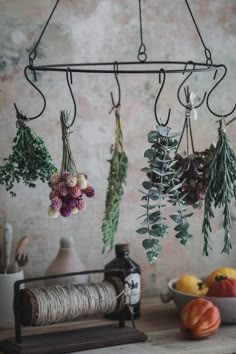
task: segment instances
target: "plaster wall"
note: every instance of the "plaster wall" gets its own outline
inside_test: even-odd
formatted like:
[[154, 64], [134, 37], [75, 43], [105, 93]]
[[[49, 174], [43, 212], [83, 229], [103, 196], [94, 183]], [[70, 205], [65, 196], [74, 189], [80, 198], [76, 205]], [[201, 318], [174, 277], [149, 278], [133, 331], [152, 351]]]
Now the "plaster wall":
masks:
[[[90, 182], [96, 188], [96, 197], [88, 202], [87, 210], [79, 216], [50, 220], [47, 215], [49, 189], [47, 184], [38, 183], [34, 190], [20, 184], [16, 186], [17, 198], [12, 198], [0, 185], [0, 223], [11, 222], [14, 229], [14, 245], [22, 235], [31, 235], [31, 241], [28, 249], [29, 263], [26, 269], [26, 276], [41, 276], [57, 253], [60, 237], [67, 235], [74, 236], [76, 248], [87, 269], [102, 268], [113, 256], [113, 252], [102, 255], [102, 239], [101, 228], [109, 168], [110, 148], [114, 138], [114, 115], [109, 113], [111, 107], [110, 90], [118, 95], [114, 75], [90, 74], [81, 73], [73, 76], [73, 88], [78, 108], [78, 112], [71, 139], [71, 145], [75, 160], [81, 170], [88, 174]], [[195, 210], [191, 222], [192, 240], [186, 248], [182, 247], [171, 233], [161, 241], [163, 248], [158, 261], [149, 265], [141, 244], [142, 237], [134, 232], [140, 225], [137, 217], [142, 214], [139, 189], [144, 176], [140, 169], [147, 164], [142, 154], [148, 146], [146, 139], [147, 133], [155, 127], [153, 108], [159, 86], [158, 75], [123, 75], [119, 74], [122, 93], [121, 110], [126, 148], [129, 161], [127, 184], [121, 205], [120, 222], [116, 242], [130, 242], [130, 254], [142, 267], [144, 294], [157, 294], [166, 284], [167, 280], [184, 272], [199, 274], [209, 272], [218, 267], [227, 265], [236, 267], [236, 222], [235, 205], [232, 205], [232, 238], [233, 250], [229, 256], [220, 254], [224, 236], [221, 213], [214, 219], [212, 235], [214, 250], [208, 258], [202, 256], [203, 240], [201, 232], [203, 209]], [[37, 63], [62, 63], [108, 61], [135, 61], [140, 43], [137, 0], [61, 0], [44, 36], [38, 54]], [[55, 2], [51, 0], [32, 1], [28, 0], [0, 0], [0, 162], [10, 154], [12, 141], [16, 132], [13, 102], [17, 102], [19, 109], [30, 117], [40, 111], [42, 102], [38, 95], [24, 79], [23, 73], [29, 50], [35, 42]], [[179, 0], [143, 0], [143, 34], [149, 60], [205, 61], [203, 49], [184, 2]], [[236, 61], [236, 2], [232, 0], [196, 0], [189, 2], [207, 46], [211, 49], [214, 63], [224, 63], [228, 68], [228, 74], [221, 86], [217, 88], [211, 101], [212, 109], [223, 114], [231, 109], [235, 103]], [[47, 98], [47, 108], [43, 116], [29, 124], [45, 141], [56, 165], [60, 168], [62, 149], [59, 113], [62, 109], [73, 109], [64, 73], [38, 73], [38, 84]], [[184, 111], [177, 101], [176, 91], [183, 78], [181, 74], [167, 76], [166, 85], [158, 105], [158, 112], [161, 117], [166, 117], [168, 108], [172, 108], [170, 124], [174, 131], [180, 131], [184, 120]], [[198, 112], [198, 120], [193, 122], [195, 146], [200, 152], [218, 138], [214, 133], [217, 126], [214, 118], [203, 105]], [[201, 73], [191, 77], [191, 87], [197, 96], [196, 102], [201, 99], [204, 91], [209, 91], [213, 84], [213, 73]], [[236, 150], [236, 130], [234, 123], [226, 130]], [[181, 149], [185, 149], [184, 142]]]

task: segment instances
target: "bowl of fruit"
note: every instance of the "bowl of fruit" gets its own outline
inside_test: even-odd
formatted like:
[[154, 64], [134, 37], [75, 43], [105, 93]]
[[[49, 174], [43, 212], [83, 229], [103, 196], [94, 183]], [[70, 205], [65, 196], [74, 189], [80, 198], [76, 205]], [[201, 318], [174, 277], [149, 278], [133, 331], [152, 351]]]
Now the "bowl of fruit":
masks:
[[198, 276], [190, 274], [183, 274], [182, 276], [171, 279], [168, 284], [168, 290], [161, 292], [160, 296], [163, 303], [166, 303], [173, 300], [179, 310], [182, 310], [189, 301], [199, 298], [204, 298], [211, 301], [219, 309], [221, 317], [221, 324], [236, 324], [236, 269], [225, 267], [213, 271], [210, 275]]

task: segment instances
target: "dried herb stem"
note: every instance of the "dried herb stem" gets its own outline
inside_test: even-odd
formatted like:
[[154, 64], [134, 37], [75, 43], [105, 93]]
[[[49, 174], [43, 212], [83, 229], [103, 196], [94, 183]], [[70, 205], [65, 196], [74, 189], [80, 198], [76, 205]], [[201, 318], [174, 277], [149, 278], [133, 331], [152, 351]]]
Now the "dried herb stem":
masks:
[[40, 180], [43, 182], [48, 182], [50, 175], [56, 171], [56, 167], [52, 164], [52, 159], [45, 146], [43, 139], [38, 136], [32, 129], [18, 120], [16, 137], [13, 140], [12, 151], [8, 158], [4, 158], [5, 164], [4, 166], [0, 166], [0, 184], [5, 185], [6, 190], [15, 198], [16, 194], [13, 190], [15, 182], [16, 183], [22, 182], [29, 187], [35, 187], [35, 181]]
[[212, 241], [210, 237], [211, 227], [211, 220], [214, 216], [213, 208], [223, 207], [223, 227], [225, 231], [224, 240], [224, 246], [221, 252], [229, 254], [231, 247], [232, 249], [231, 238], [231, 227], [232, 223], [231, 219], [230, 208], [231, 199], [235, 196], [235, 186], [236, 164], [236, 157], [231, 144], [223, 128], [221, 122], [218, 132], [219, 136], [212, 161], [210, 165], [209, 177], [207, 187], [205, 202], [204, 216], [202, 229], [204, 240], [203, 254], [208, 255], [210, 250], [212, 250]]
[[124, 149], [123, 137], [123, 133], [120, 118], [119, 109], [116, 109], [115, 112], [116, 121], [115, 142], [113, 147], [112, 156], [110, 163], [110, 169], [108, 179], [108, 186], [106, 196], [105, 207], [105, 211], [102, 225], [103, 241], [104, 244], [103, 249], [104, 253], [108, 248], [109, 250], [113, 249], [115, 236], [118, 226], [120, 210], [120, 204], [122, 196], [124, 192], [124, 188], [123, 187], [126, 182], [127, 171], [128, 165], [128, 159]]

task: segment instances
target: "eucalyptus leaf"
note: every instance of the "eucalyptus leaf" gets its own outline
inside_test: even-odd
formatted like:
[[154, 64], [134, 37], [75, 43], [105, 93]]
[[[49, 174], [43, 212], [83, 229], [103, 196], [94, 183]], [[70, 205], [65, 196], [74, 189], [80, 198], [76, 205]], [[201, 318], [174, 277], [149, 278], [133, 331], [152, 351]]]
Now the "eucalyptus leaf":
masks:
[[153, 183], [149, 181], [144, 181], [142, 184], [145, 189], [150, 189], [153, 185]]
[[155, 208], [157, 206], [153, 205], [146, 204], [142, 205], [140, 206], [146, 209], [149, 209], [150, 210]]
[[182, 219], [180, 215], [170, 215], [170, 217], [175, 223], [180, 224], [182, 221]]
[[147, 239], [144, 239], [142, 242], [143, 247], [146, 249], [152, 248], [154, 245], [156, 240], [154, 239], [150, 239], [151, 238]]
[[143, 228], [139, 228], [138, 230], [135, 231], [139, 234], [146, 234], [147, 233], [149, 229], [144, 227]]
[[153, 158], [155, 155], [155, 151], [152, 149], [147, 149], [144, 153], [144, 157], [148, 158], [149, 159], [153, 159]]
[[183, 232], [187, 231], [189, 227], [189, 223], [187, 222], [179, 224], [176, 226], [175, 226], [174, 230], [177, 231], [183, 231]]

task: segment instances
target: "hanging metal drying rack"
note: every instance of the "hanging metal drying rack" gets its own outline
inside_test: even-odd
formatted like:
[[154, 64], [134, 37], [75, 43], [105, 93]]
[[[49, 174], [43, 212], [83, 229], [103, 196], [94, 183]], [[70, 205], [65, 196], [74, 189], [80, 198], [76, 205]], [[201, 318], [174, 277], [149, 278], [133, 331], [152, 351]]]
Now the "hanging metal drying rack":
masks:
[[[157, 119], [156, 112], [156, 105], [165, 83], [166, 74], [182, 73], [183, 74], [187, 73], [188, 75], [184, 82], [186, 82], [192, 73], [208, 72], [215, 71], [213, 79], [214, 81], [219, 70], [225, 72], [209, 92], [203, 99], [200, 105], [206, 100], [206, 104], [208, 109], [213, 115], [224, 119], [233, 113], [236, 109], [236, 103], [232, 110], [226, 114], [219, 114], [214, 112], [211, 108], [209, 102], [210, 97], [215, 89], [225, 77], [227, 73], [227, 67], [223, 64], [213, 64], [211, 51], [206, 46], [187, 0], [184, 0], [189, 12], [201, 42], [204, 50], [206, 62], [182, 61], [147, 61], [146, 47], [143, 40], [142, 17], [142, 13], [141, 0], [138, 0], [139, 6], [140, 45], [137, 56], [137, 61], [96, 62], [90, 63], [61, 63], [42, 65], [34, 65], [34, 61], [37, 56], [37, 48], [46, 29], [60, 1], [61, 0], [57, 0], [43, 29], [33, 49], [29, 54], [29, 64], [25, 67], [24, 72], [25, 77], [30, 84], [36, 89], [43, 99], [43, 107], [40, 113], [33, 117], [24, 116], [18, 109], [15, 103], [14, 104], [17, 114], [17, 118], [26, 121], [38, 118], [43, 114], [46, 107], [46, 98], [37, 86], [30, 79], [27, 73], [28, 69], [33, 73], [35, 81], [37, 81], [37, 72], [65, 72], [68, 81], [68, 71], [70, 74], [70, 80], [72, 84], [72, 73], [91, 73], [114, 74], [116, 79], [120, 97], [120, 85], [118, 79], [118, 74], [159, 74], [159, 82], [161, 86], [155, 102], [154, 112], [158, 124], [166, 125], [169, 120], [170, 109], [166, 123], [161, 122]], [[179, 87], [177, 94], [178, 101], [182, 104], [179, 95]], [[70, 90], [74, 104], [75, 104], [72, 91]], [[230, 124], [236, 117], [225, 124]], [[161, 83], [161, 74], [163, 74], [163, 80]], [[191, 63], [192, 67], [188, 67]]]

